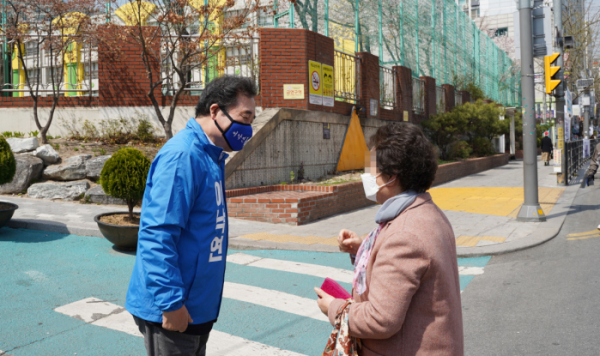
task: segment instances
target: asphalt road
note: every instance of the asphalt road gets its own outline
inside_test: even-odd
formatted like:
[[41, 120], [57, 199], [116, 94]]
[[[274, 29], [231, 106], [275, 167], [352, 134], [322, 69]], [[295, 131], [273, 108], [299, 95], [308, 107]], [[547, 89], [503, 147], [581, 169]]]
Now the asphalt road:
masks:
[[485, 274], [474, 280], [462, 294], [463, 313], [465, 337], [465, 354], [477, 356], [508, 355], [600, 355], [600, 230], [595, 230], [600, 222], [600, 184], [579, 191], [559, 235], [546, 244], [524, 251], [493, 257], [485, 268]]

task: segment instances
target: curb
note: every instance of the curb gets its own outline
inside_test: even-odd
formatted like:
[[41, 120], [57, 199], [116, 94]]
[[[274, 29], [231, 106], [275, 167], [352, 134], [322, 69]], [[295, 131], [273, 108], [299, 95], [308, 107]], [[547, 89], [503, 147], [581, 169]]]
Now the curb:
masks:
[[[567, 216], [580, 187], [578, 180], [568, 186], [553, 208], [548, 220], [534, 232], [528, 236], [514, 241], [493, 245], [478, 247], [457, 247], [457, 257], [475, 257], [505, 254], [523, 250], [537, 246], [549, 241], [558, 235]], [[582, 169], [579, 173], [580, 178], [582, 175]]]
[[104, 238], [99, 229], [69, 226], [62, 223], [54, 223], [45, 221], [41, 222], [37, 220], [27, 219], [11, 219], [7, 225], [10, 228], [18, 228], [34, 230], [38, 230], [66, 234], [72, 234], [82, 236], [99, 237]]

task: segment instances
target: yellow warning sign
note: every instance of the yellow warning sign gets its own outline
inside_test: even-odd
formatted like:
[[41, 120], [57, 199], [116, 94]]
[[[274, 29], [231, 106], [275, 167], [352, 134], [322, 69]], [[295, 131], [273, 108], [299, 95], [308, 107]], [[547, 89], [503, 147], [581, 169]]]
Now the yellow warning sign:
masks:
[[357, 114], [355, 108], [353, 108], [351, 119], [347, 130], [339, 160], [338, 162], [337, 171], [344, 171], [360, 169], [364, 169], [364, 162], [365, 154], [369, 151], [367, 146], [362, 128]]
[[322, 67], [322, 83], [323, 91], [322, 89], [323, 101], [323, 106], [334, 107], [334, 70], [332, 66], [327, 65], [323, 64]]
[[321, 63], [309, 61], [309, 104], [321, 105], [323, 104], [322, 99], [322, 90]]

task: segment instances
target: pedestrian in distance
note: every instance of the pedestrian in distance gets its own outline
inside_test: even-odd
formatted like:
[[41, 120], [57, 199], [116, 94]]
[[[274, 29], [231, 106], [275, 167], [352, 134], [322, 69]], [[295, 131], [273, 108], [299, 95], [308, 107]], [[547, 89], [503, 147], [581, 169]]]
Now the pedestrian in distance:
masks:
[[374, 219], [378, 226], [364, 239], [350, 230], [341, 230], [338, 239], [340, 251], [349, 253], [355, 269], [353, 282], [352, 299], [336, 299], [318, 288], [314, 288], [319, 297], [317, 302], [322, 312], [326, 314], [334, 328], [323, 355], [334, 355], [343, 347], [343, 355], [376, 356], [409, 356], [418, 355], [459, 356], [464, 354], [461, 301], [455, 239], [451, 225], [442, 211], [435, 204], [427, 191], [433, 183], [437, 168], [437, 157], [431, 144], [416, 125], [401, 123], [392, 123], [378, 129], [371, 141], [370, 163], [361, 177], [367, 198], [382, 204]]
[[255, 117], [255, 104], [256, 88], [254, 82], [247, 78], [225, 76], [214, 80], [207, 85], [199, 99], [194, 117], [188, 121], [186, 127], [167, 142], [157, 155], [150, 168], [142, 204], [136, 259], [127, 294], [126, 309], [130, 312], [144, 337], [148, 356], [189, 355], [205, 355], [209, 334], [218, 317], [222, 298], [228, 241], [228, 220], [224, 182], [226, 152], [241, 150], [252, 134], [252, 123]]
[[548, 166], [552, 155], [553, 150], [553, 146], [552, 141], [548, 135], [548, 132], [544, 132], [544, 136], [541, 140], [542, 160], [543, 161], [545, 166]]

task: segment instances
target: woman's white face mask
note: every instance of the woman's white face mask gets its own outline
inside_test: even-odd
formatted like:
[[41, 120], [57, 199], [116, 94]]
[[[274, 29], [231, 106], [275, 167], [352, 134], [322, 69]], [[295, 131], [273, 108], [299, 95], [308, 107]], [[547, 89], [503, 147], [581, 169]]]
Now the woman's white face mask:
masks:
[[366, 198], [372, 201], [377, 202], [376, 196], [379, 190], [383, 187], [395, 181], [395, 178], [380, 186], [376, 182], [377, 179], [381, 174], [374, 176], [369, 173], [365, 173], [361, 175], [362, 182], [365, 192]]

